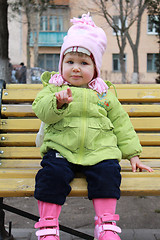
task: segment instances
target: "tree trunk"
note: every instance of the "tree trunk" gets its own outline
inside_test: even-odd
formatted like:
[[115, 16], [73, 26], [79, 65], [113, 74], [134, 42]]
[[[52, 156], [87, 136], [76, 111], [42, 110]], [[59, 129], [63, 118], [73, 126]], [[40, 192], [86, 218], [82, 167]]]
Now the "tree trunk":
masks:
[[134, 84], [138, 84], [139, 82], [139, 62], [138, 49], [139, 43], [140, 33], [140, 29], [139, 32], [137, 34], [137, 39], [135, 45], [133, 42], [129, 33], [127, 33], [127, 38], [129, 43], [132, 50], [133, 56], [133, 71], [131, 79], [131, 83]]
[[1, 18], [0, 23], [0, 79], [2, 79], [6, 81], [8, 83], [10, 78], [9, 74], [9, 70], [8, 53], [8, 35], [9, 37], [8, 30], [8, 17], [7, 19], [8, 11], [8, 7], [7, 0], [0, 0], [0, 14]]
[[124, 52], [126, 44], [126, 38], [125, 34], [123, 35], [121, 35], [121, 46], [119, 46], [120, 52], [120, 66], [122, 77], [122, 83], [125, 84], [126, 82], [126, 72], [125, 61], [124, 56], [125, 58], [125, 54]]
[[122, 83], [125, 84], [126, 82], [126, 71], [125, 67], [124, 54], [120, 54], [120, 63], [122, 78]]
[[8, 66], [9, 64], [8, 59], [3, 59], [5, 58], [0, 57], [0, 79], [5, 80], [7, 84], [8, 83], [9, 83], [10, 78], [9, 74], [9, 70]]
[[139, 82], [139, 60], [138, 53], [138, 49], [136, 46], [133, 50], [133, 71], [131, 81], [132, 84], [138, 84]]
[[34, 67], [38, 67], [38, 51], [39, 45], [38, 47], [39, 39], [40, 24], [40, 20], [41, 10], [40, 8], [37, 0], [35, 0], [36, 5], [36, 9], [37, 9], [39, 10], [35, 12], [35, 16], [34, 23], [32, 31], [33, 32], [34, 46]]
[[133, 84], [138, 83], [139, 83], [139, 63], [138, 50], [140, 38], [141, 28], [141, 21], [143, 13], [146, 7], [146, 2], [140, 1], [139, 2], [139, 6], [137, 18], [136, 35], [136, 39], [134, 44], [133, 41], [128, 31], [126, 34], [127, 38], [132, 50], [133, 54], [133, 62], [134, 60], [133, 68], [133, 72], [131, 81]]
[[30, 35], [31, 31], [30, 22], [30, 17], [29, 10], [26, 6], [26, 10], [27, 24], [27, 29], [28, 27], [27, 32], [27, 47], [26, 45], [27, 49], [27, 69], [30, 69]]
[[36, 14], [36, 27], [35, 25], [36, 31], [36, 36], [34, 44], [34, 66], [37, 67], [38, 67], [38, 50], [39, 46], [38, 45], [39, 41], [39, 37], [40, 25], [40, 13], [39, 10]]

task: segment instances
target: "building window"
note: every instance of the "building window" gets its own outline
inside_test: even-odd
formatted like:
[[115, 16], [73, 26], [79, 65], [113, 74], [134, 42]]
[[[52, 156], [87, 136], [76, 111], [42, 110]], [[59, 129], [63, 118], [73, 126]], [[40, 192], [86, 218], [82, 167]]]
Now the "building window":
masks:
[[[113, 71], [116, 72], [120, 72], [121, 68], [120, 70], [120, 55], [118, 54], [113, 54], [112, 56], [113, 62], [112, 60], [113, 64]], [[126, 67], [126, 55], [125, 53], [123, 59], [125, 62], [125, 69]]]
[[150, 34], [158, 34], [157, 30], [156, 29], [156, 23], [155, 22], [159, 23], [158, 22], [158, 16], [154, 15], [156, 16], [152, 16], [150, 15], [148, 16], [147, 29], [147, 33]]
[[49, 30], [52, 31], [56, 31], [57, 29], [57, 16], [50, 16], [49, 19]]
[[47, 16], [41, 16], [40, 23], [40, 31], [47, 31], [48, 27], [48, 23]]
[[120, 17], [118, 16], [113, 16], [113, 27], [115, 27], [116, 31], [114, 30], [113, 28], [113, 33], [115, 36], [117, 31], [118, 36], [119, 35], [121, 35], [122, 23], [123, 25], [124, 23], [126, 28], [127, 26], [127, 21], [126, 21], [123, 23], [121, 21]]
[[63, 17], [61, 16], [41, 16], [40, 23], [40, 31], [49, 31], [62, 32], [63, 30]]
[[158, 61], [158, 54], [153, 54], [149, 53], [148, 55], [147, 53], [147, 72], [156, 72], [157, 70], [156, 62]]
[[38, 60], [39, 66], [39, 67], [48, 71], [58, 71], [59, 60], [60, 58], [60, 54], [39, 54]]

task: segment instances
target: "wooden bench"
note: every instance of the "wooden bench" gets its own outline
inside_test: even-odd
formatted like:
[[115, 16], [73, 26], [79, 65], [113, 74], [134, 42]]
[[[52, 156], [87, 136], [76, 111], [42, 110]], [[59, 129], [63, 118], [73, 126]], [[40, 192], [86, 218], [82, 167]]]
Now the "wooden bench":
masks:
[[[1, 81], [1, 93], [2, 97], [1, 106], [0, 133], [0, 185], [1, 209], [4, 209], [32, 219], [36, 221], [39, 218], [29, 213], [26, 216], [24, 212], [6, 205], [2, 202], [4, 197], [18, 197], [33, 196], [35, 180], [35, 176], [40, 166], [41, 157], [39, 148], [35, 147], [35, 138], [40, 126], [40, 120], [36, 118], [31, 106], [37, 94], [42, 88], [42, 84], [12, 84], [4, 86], [3, 81]], [[129, 161], [125, 159], [121, 161], [122, 171], [122, 178], [121, 191], [122, 195], [132, 196], [135, 195], [144, 196], [146, 195], [151, 196], [160, 195], [160, 85], [156, 84], [151, 85], [132, 85], [128, 84], [124, 85], [116, 85], [118, 98], [129, 115], [134, 127], [138, 134], [141, 143], [143, 147], [143, 151], [141, 155], [141, 161], [154, 169], [154, 173], [140, 172], [132, 173]], [[71, 182], [72, 190], [69, 196], [87, 196], [87, 186], [85, 178], [82, 176], [78, 176]], [[93, 238], [82, 233], [81, 237], [88, 239], [92, 239]], [[61, 230], [71, 232], [63, 226], [61, 226]], [[111, 86], [111, 91], [115, 91]]]

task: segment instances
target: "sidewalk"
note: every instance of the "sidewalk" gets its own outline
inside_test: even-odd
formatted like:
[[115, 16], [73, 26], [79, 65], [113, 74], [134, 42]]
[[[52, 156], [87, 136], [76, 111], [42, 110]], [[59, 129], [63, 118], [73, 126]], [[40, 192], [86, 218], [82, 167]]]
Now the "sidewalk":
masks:
[[[160, 229], [124, 229], [121, 234], [121, 236], [120, 234], [121, 240], [160, 240]], [[35, 230], [31, 229], [13, 229], [12, 232], [13, 237], [14, 235], [15, 240], [37, 240], [37, 238], [35, 235]], [[60, 239], [63, 240], [80, 240], [80, 238], [70, 235], [61, 231], [60, 232]], [[83, 229], [76, 229], [80, 231], [85, 231], [85, 233], [92, 235], [93, 235], [93, 229], [87, 229], [86, 231]]]
[[[117, 225], [122, 229], [121, 240], [160, 240], [160, 196], [150, 197], [138, 197], [134, 196], [132, 197], [123, 197], [118, 201], [117, 208], [117, 212], [120, 216], [120, 221], [117, 222]], [[85, 198], [73, 198], [69, 197], [63, 206], [62, 209], [59, 220], [61, 225], [70, 227], [77, 230], [88, 234], [93, 236], [94, 222], [94, 218], [95, 214], [92, 202]], [[12, 223], [12, 234], [16, 240], [37, 240], [35, 233], [34, 227], [35, 221], [16, 215], [6, 211], [5, 224], [6, 230], [9, 225], [10, 220]], [[38, 216], [38, 212], [37, 201], [33, 198], [29, 198], [8, 198], [4, 199], [5, 203], [14, 207], [18, 207], [23, 210]], [[61, 231], [60, 234], [60, 240], [79, 240], [77, 236], [70, 235]]]

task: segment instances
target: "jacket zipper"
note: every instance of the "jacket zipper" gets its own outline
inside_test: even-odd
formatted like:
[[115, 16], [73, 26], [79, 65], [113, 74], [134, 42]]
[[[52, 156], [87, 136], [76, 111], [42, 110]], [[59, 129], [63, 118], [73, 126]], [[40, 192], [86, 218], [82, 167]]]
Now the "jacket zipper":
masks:
[[80, 141], [80, 147], [78, 157], [78, 163], [81, 163], [81, 159], [83, 158], [84, 154], [84, 145], [86, 136], [87, 120], [87, 110], [86, 112], [87, 106], [87, 92], [85, 88], [83, 90], [83, 99], [84, 99], [83, 103], [81, 123], [80, 134], [81, 132]]

